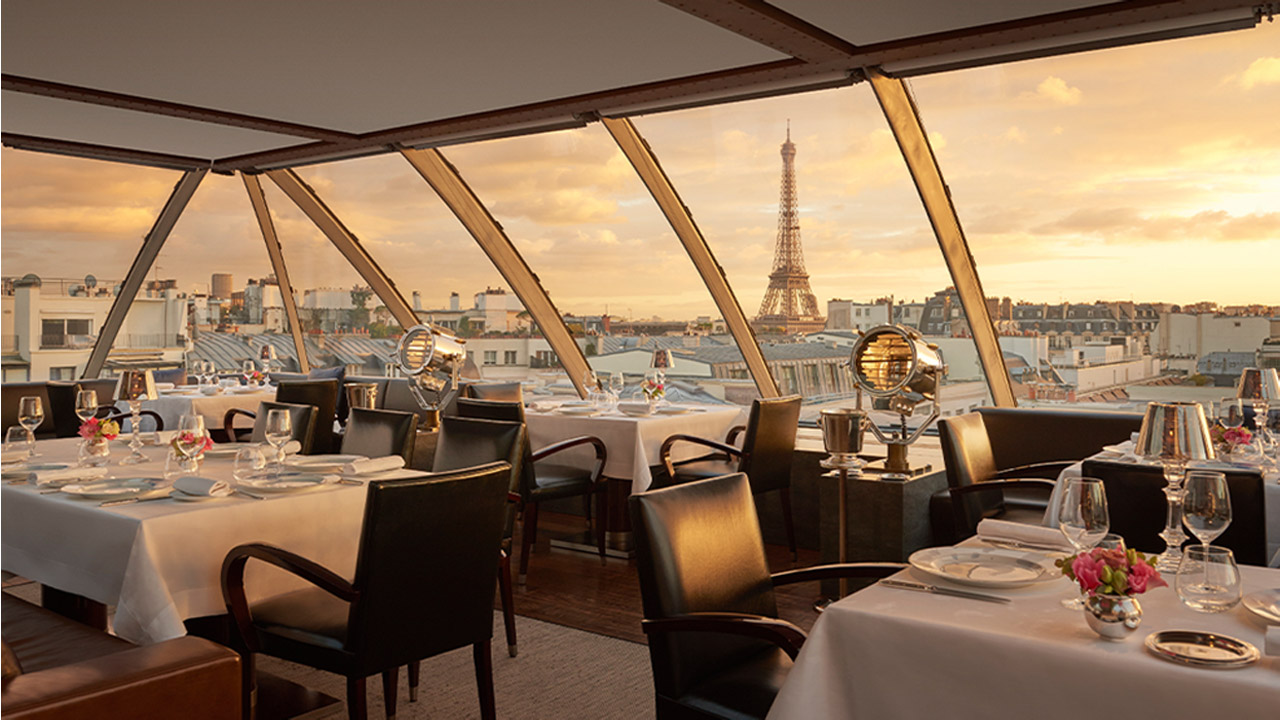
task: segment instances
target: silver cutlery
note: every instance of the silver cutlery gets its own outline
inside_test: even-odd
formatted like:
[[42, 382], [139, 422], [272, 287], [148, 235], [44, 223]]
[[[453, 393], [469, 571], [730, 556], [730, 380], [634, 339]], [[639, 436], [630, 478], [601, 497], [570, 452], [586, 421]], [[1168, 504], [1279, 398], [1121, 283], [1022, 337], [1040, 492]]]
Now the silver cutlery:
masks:
[[954, 589], [923, 583], [911, 581], [888, 579], [882, 579], [877, 583], [884, 586], [950, 596], [1005, 604], [1013, 602], [1010, 598]]
[[1063, 547], [1045, 543], [1039, 543], [1024, 541], [993, 538], [979, 538], [983, 542], [998, 547], [1004, 548], [1034, 550], [1048, 552], [1069, 553], [1070, 551]]
[[99, 504], [99, 507], [109, 507], [135, 503], [171, 499], [169, 494], [149, 497], [133, 497], [115, 500], [105, 501]]
[[266, 500], [265, 496], [236, 488], [233, 492], [234, 494], [256, 500]]

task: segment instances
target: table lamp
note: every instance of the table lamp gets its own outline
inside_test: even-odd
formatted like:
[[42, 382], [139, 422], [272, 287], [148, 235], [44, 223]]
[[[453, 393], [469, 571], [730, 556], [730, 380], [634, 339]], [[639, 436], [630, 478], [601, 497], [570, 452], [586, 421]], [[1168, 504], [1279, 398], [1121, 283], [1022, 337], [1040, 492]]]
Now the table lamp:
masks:
[[142, 401], [158, 398], [152, 371], [148, 370], [124, 370], [120, 374], [115, 393], [116, 401], [127, 401], [131, 412], [131, 425], [132, 439], [130, 443], [131, 454], [120, 462], [124, 465], [148, 462], [148, 458], [141, 452], [142, 443], [140, 435], [140, 414]]
[[1156, 567], [1160, 572], [1176, 572], [1181, 559], [1180, 546], [1188, 538], [1182, 528], [1183, 483], [1188, 461], [1213, 459], [1215, 455], [1206, 419], [1200, 404], [1193, 402], [1176, 402], [1168, 403], [1150, 402], [1146, 410], [1134, 452], [1139, 456], [1162, 465], [1166, 482], [1164, 492], [1168, 507], [1166, 527], [1159, 535], [1167, 543], [1164, 552], [1158, 557]]
[[409, 329], [401, 338], [396, 349], [397, 365], [409, 381], [409, 389], [425, 412], [422, 424], [427, 427], [435, 427], [440, 406], [452, 390], [456, 389], [459, 372], [466, 360], [464, 341], [436, 327], [427, 325], [418, 325]]
[[[887, 435], [874, 423], [868, 423], [874, 434], [889, 450], [885, 478], [905, 479], [910, 470], [906, 453], [907, 446], [918, 439], [939, 414], [938, 390], [947, 368], [936, 345], [925, 342], [922, 335], [913, 328], [897, 325], [881, 325], [866, 331], [854, 345], [849, 363], [853, 371], [854, 384], [858, 389], [858, 406], [861, 407], [863, 391], [877, 398], [887, 398], [889, 409], [900, 415], [900, 427]], [[907, 422], [918, 406], [929, 402], [930, 413], [914, 431], [909, 430]]]

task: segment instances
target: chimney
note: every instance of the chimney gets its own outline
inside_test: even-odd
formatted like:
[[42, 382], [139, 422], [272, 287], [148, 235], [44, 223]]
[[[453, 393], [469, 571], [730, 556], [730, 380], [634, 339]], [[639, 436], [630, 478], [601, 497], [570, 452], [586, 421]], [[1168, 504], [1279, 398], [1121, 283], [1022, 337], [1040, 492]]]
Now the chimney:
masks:
[[460, 295], [456, 292], [452, 292], [450, 296], [449, 307], [450, 311], [455, 311], [455, 312], [460, 310]]
[[412, 302], [413, 310], [417, 312], [422, 310], [421, 301], [421, 296], [419, 291], [416, 290], [412, 292]]

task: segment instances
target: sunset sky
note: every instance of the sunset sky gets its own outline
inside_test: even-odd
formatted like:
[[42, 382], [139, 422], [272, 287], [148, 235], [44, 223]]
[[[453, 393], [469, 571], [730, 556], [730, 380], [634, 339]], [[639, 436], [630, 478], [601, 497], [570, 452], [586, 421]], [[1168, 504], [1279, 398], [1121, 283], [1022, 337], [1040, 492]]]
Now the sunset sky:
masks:
[[[910, 82], [989, 295], [1044, 302], [1110, 300], [1280, 304], [1280, 25], [1266, 22], [1252, 30], [922, 77]], [[755, 315], [767, 282], [776, 234], [781, 156], [788, 118], [796, 145], [802, 238], [812, 287], [822, 307], [829, 298], [921, 300], [950, 283], [919, 201], [869, 86], [862, 84], [835, 90], [635, 118], [708, 239], [748, 315]], [[602, 125], [584, 129], [442, 149], [513, 239], [563, 312], [686, 318], [718, 314], [669, 227]], [[178, 177], [175, 172], [3, 150], [3, 274], [120, 279]], [[390, 155], [298, 170], [361, 240], [406, 295], [419, 289], [426, 307], [444, 307], [451, 290], [467, 296], [503, 281], [448, 211], [401, 157]], [[182, 289], [206, 291], [211, 272], [232, 272], [238, 285], [270, 270], [240, 178], [208, 176], [170, 238], [154, 275], [177, 278]], [[283, 195], [264, 179], [295, 287], [352, 286], [359, 278]]]

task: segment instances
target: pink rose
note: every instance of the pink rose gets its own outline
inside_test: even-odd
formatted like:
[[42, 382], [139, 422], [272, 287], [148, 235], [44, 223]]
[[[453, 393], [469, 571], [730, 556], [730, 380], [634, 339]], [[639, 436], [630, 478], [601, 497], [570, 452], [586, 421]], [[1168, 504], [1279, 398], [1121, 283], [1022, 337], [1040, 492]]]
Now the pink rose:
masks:
[[1139, 560], [1133, 564], [1130, 570], [1128, 580], [1131, 594], [1141, 594], [1151, 588], [1168, 586], [1156, 569], [1146, 562]]
[[98, 430], [100, 421], [95, 417], [84, 422], [80, 427], [78, 431], [79, 436], [86, 439], [90, 439], [94, 437]]
[[1128, 565], [1127, 555], [1123, 550], [1115, 549], [1095, 548], [1091, 553], [1092, 557], [1097, 561], [1114, 569], [1126, 569]]
[[1091, 592], [1101, 584], [1100, 575], [1103, 563], [1096, 560], [1086, 553], [1080, 553], [1072, 563], [1072, 570], [1081, 588], [1086, 592]]

